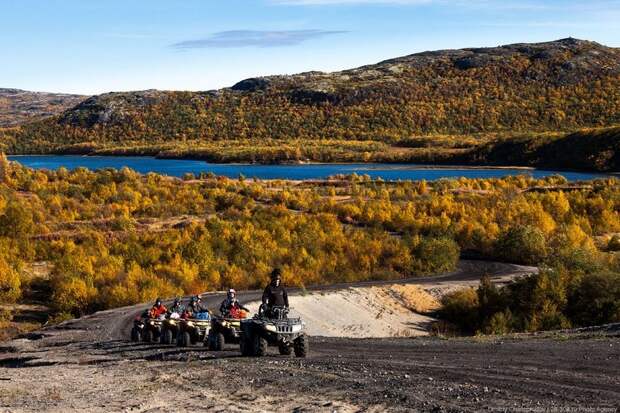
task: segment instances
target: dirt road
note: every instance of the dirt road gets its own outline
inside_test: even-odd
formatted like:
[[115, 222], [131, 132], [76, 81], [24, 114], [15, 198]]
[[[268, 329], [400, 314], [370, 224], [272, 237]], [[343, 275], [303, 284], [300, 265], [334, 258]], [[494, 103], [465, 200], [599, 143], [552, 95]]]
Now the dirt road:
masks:
[[[276, 355], [255, 359], [241, 357], [233, 345], [218, 354], [197, 346], [189, 350], [170, 346], [129, 343], [126, 338], [134, 315], [144, 309], [144, 305], [101, 312], [0, 345], [0, 411], [185, 411], [193, 409], [216, 411], [468, 411], [618, 411], [620, 397], [620, 325], [589, 331], [489, 338], [445, 339], [427, 337], [361, 339], [312, 337], [310, 356], [304, 360]], [[410, 280], [428, 287], [474, 282], [492, 268], [495, 279], [500, 280], [531, 270], [497, 263], [486, 269], [476, 262], [463, 262], [459, 271], [440, 278]], [[214, 294], [204, 298], [212, 308], [221, 300], [222, 295]], [[248, 301], [258, 298], [259, 292], [241, 293], [241, 300]], [[351, 286], [339, 286], [320, 289], [333, 292]]]

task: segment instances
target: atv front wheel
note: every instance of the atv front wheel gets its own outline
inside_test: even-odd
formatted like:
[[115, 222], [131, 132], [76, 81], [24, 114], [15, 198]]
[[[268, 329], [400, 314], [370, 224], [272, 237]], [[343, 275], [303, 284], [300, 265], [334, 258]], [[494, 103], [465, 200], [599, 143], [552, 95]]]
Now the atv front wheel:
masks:
[[279, 352], [282, 355], [290, 356], [292, 353], [292, 347], [286, 343], [282, 342], [280, 342], [278, 346]]
[[307, 355], [309, 348], [308, 342], [306, 336], [302, 335], [300, 336], [294, 340], [294, 350], [296, 357], [305, 358]]
[[160, 340], [161, 344], [172, 344], [173, 340], [173, 333], [171, 330], [167, 329], [166, 329], [162, 332]]
[[268, 343], [267, 340], [259, 335], [255, 335], [253, 340], [254, 354], [255, 356], [260, 357], [265, 356], [267, 352]]
[[134, 342], [140, 342], [140, 332], [137, 328], [133, 327], [131, 331], [131, 341]]

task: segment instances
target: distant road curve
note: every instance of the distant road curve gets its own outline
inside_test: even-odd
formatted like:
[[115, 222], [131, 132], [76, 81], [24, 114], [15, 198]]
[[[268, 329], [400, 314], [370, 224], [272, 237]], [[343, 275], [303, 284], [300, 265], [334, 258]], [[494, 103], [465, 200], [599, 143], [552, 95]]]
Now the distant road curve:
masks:
[[[306, 291], [314, 292], [321, 291], [336, 291], [356, 287], [366, 287], [396, 284], [408, 284], [424, 286], [437, 285], [448, 287], [452, 285], [463, 285], [463, 283], [476, 283], [483, 275], [489, 275], [494, 282], [504, 283], [518, 277], [538, 272], [539, 268], [535, 267], [481, 260], [461, 260], [455, 271], [440, 275], [391, 280], [353, 282], [355, 283], [341, 283], [332, 285], [308, 287]], [[128, 338], [135, 317], [152, 305], [150, 302], [136, 305], [101, 311], [91, 315], [63, 323], [57, 327], [50, 327], [50, 329], [60, 328], [65, 330], [69, 325], [71, 329], [88, 330], [93, 341], [120, 340]], [[210, 308], [217, 309], [225, 296], [225, 292], [210, 292], [202, 295], [203, 303]], [[237, 295], [241, 302], [259, 301], [263, 291], [257, 290], [250, 291], [239, 291]], [[298, 295], [303, 291], [299, 288], [289, 288], [289, 295]]]

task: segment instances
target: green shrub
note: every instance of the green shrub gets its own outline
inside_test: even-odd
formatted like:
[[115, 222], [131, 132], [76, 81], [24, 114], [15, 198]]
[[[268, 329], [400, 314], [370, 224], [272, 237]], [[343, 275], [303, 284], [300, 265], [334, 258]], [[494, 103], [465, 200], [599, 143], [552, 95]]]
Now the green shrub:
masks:
[[16, 201], [11, 201], [8, 204], [4, 212], [0, 217], [0, 236], [3, 236], [15, 239], [24, 239], [26, 238], [34, 233], [34, 224], [32, 211], [28, 209], [22, 204]]
[[443, 297], [441, 301], [442, 305], [440, 312], [440, 317], [454, 324], [464, 332], [473, 333], [478, 329], [479, 323], [479, 306], [478, 295], [475, 289], [471, 288], [465, 288], [453, 292]]
[[12, 303], [17, 301], [21, 296], [21, 282], [19, 274], [4, 258], [0, 257], [0, 302], [5, 303]]
[[496, 313], [501, 312], [507, 307], [501, 290], [496, 287], [491, 281], [489, 276], [484, 276], [481, 280], [480, 285], [477, 290], [479, 306], [479, 314], [482, 325], [484, 324], [496, 314]]
[[423, 238], [420, 242], [414, 249], [413, 254], [416, 259], [414, 261], [414, 271], [422, 273], [434, 273], [450, 271], [455, 269], [460, 255], [460, 249], [458, 245], [453, 239], [443, 237], [441, 238]]
[[535, 331], [562, 328], [567, 328], [569, 324], [563, 313], [566, 305], [568, 282], [568, 274], [554, 270], [548, 270], [518, 279], [510, 283], [506, 288], [505, 294], [507, 301], [507, 306], [512, 310], [515, 329], [522, 331]]
[[607, 248], [608, 251], [613, 251], [611, 252], [620, 251], [620, 237], [619, 235], [615, 235], [613, 236], [612, 236], [608, 243]]
[[568, 315], [575, 325], [582, 326], [597, 325], [615, 322], [620, 322], [620, 275], [616, 273], [602, 273], [584, 276], [569, 295], [567, 311]]
[[542, 231], [536, 227], [528, 226], [518, 226], [512, 227], [500, 234], [496, 244], [496, 255], [502, 259], [511, 262], [522, 264], [538, 264], [546, 257], [547, 249], [545, 237]]
[[507, 310], [495, 313], [483, 327], [482, 332], [486, 334], [499, 335], [507, 334], [512, 332], [512, 314], [510, 310], [506, 309]]

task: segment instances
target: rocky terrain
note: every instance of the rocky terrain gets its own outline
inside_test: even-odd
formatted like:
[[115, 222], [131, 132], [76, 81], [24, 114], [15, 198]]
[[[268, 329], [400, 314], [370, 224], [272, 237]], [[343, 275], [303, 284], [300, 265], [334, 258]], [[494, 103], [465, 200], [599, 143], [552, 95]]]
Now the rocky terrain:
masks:
[[[186, 100], [176, 92], [167, 92], [154, 90], [106, 94], [92, 97], [59, 118], [59, 123], [67, 125], [92, 127], [96, 125], [107, 125], [120, 124], [132, 119], [132, 112], [159, 105], [170, 100], [177, 100], [177, 104], [187, 105], [186, 110], [195, 110], [192, 105], [208, 104], [209, 100], [225, 98], [229, 100], [239, 94], [270, 98], [285, 98], [290, 104], [350, 106], [360, 104], [393, 92], [402, 87], [413, 89], [425, 98], [447, 100], [450, 96], [428, 96], [434, 92], [423, 90], [417, 91], [419, 83], [430, 82], [439, 87], [449, 87], [441, 76], [449, 76], [455, 88], [469, 87], [459, 84], [483, 70], [491, 70], [489, 81], [504, 83], [507, 88], [515, 87], [518, 82], [532, 83], [545, 82], [548, 88], [569, 86], [582, 83], [588, 84], [609, 76], [615, 77], [620, 75], [620, 50], [603, 46], [594, 42], [569, 38], [551, 42], [532, 44], [515, 44], [491, 48], [473, 48], [422, 52], [353, 69], [329, 73], [314, 71], [294, 75], [261, 77], [242, 80], [228, 89], [191, 93]], [[502, 78], [514, 70], [519, 70], [519, 79]]]
[[0, 127], [13, 126], [26, 122], [40, 119], [58, 114], [76, 105], [86, 98], [86, 96], [66, 94], [36, 92], [32, 92], [16, 89], [10, 89], [0, 88]]
[[[434, 337], [400, 338], [367, 338], [312, 337], [310, 357], [302, 360], [273, 354], [261, 359], [242, 358], [234, 345], [221, 352], [211, 352], [202, 347], [183, 349], [172, 346], [130, 343], [127, 338], [132, 319], [146, 304], [106, 311], [29, 334], [0, 346], [0, 409], [4, 411], [131, 411], [138, 412], [204, 410], [211, 411], [369, 411], [512, 411], [522, 409], [548, 411], [615, 411], [620, 401], [620, 326], [612, 325], [596, 328], [531, 335], [447, 339]], [[466, 264], [461, 270], [435, 279], [410, 280], [405, 284], [433, 289], [433, 285], [469, 283], [490, 268], [485, 265], [476, 271], [473, 265]], [[312, 294], [332, 294], [350, 288], [388, 287], [386, 282], [349, 286], [323, 287]], [[520, 275], [524, 268], [495, 265], [494, 280]], [[213, 308], [223, 297], [216, 293], [205, 296], [205, 302]], [[244, 292], [239, 297], [245, 302], [256, 299], [261, 292]], [[296, 298], [303, 292], [293, 290]]]

